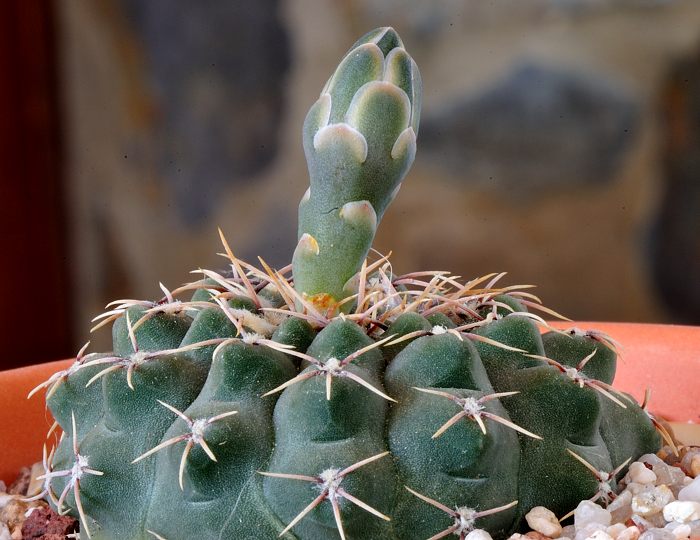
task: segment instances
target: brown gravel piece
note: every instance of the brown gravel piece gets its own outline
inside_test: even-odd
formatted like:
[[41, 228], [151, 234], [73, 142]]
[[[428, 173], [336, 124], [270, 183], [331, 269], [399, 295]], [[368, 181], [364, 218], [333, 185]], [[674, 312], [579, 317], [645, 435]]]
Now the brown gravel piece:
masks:
[[535, 540], [551, 540], [550, 537], [544, 535], [536, 531], [531, 531], [523, 535], [529, 538], [531, 538]]
[[66, 535], [78, 531], [78, 521], [74, 518], [70, 516], [61, 516], [49, 508], [39, 508], [31, 513], [24, 523], [22, 530], [22, 540], [64, 540]]
[[7, 491], [8, 494], [21, 495], [23, 496], [26, 495], [28, 487], [31, 481], [31, 469], [28, 467], [22, 467], [17, 477], [14, 482], [10, 485]]
[[0, 523], [6, 524], [11, 533], [15, 535], [15, 531], [20, 529], [25, 519], [25, 513], [30, 507], [30, 505], [24, 502], [17, 496], [6, 495], [6, 494], [0, 494], [1, 503], [0, 504]]

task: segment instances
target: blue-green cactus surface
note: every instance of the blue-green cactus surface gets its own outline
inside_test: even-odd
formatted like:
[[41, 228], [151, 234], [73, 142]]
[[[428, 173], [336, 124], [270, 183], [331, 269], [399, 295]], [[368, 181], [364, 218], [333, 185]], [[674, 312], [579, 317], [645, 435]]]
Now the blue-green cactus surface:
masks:
[[65, 434], [45, 457], [45, 495], [57, 509], [80, 517], [82, 538], [102, 539], [380, 539], [463, 538], [477, 526], [501, 538], [520, 528], [529, 509], [543, 505], [562, 517], [584, 498], [608, 501], [629, 460], [658, 449], [661, 443], [652, 418], [630, 397], [611, 388], [617, 357], [613, 340], [593, 331], [553, 330], [535, 311], [553, 314], [522, 286], [501, 286], [496, 273], [464, 283], [442, 271], [396, 275], [385, 258], [366, 259], [378, 223], [414, 158], [422, 89], [417, 68], [394, 30], [385, 27], [366, 34], [350, 49], [309, 112], [303, 129], [312, 185], [300, 204], [299, 241], [292, 270], [258, 269], [237, 259], [223, 240], [230, 268], [221, 273], [200, 269], [201, 279], [169, 292], [157, 302], [119, 301], [99, 318], [98, 328], [112, 322], [113, 352], [101, 354], [80, 352], [74, 365], [45, 382], [48, 406]]

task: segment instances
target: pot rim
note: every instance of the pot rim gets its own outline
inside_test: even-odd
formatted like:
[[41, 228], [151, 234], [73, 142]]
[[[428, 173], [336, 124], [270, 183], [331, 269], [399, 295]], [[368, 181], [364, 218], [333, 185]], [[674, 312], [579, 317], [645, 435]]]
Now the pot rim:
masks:
[[[641, 402], [647, 385], [652, 389], [650, 411], [671, 421], [677, 436], [683, 443], [700, 445], [700, 404], [698, 388], [700, 381], [700, 327], [645, 323], [593, 322], [586, 321], [565, 322], [556, 321], [550, 324], [555, 328], [564, 329], [573, 327], [598, 330], [607, 334], [623, 345], [614, 384], [617, 389], [629, 393]], [[25, 399], [30, 390], [56, 372], [69, 366], [75, 360], [70, 359], [0, 371], [0, 441], [4, 441], [0, 463], [0, 480], [11, 482], [21, 467], [32, 464], [40, 459], [45, 435], [53, 421], [45, 405], [41, 391], [30, 400]], [[672, 367], [666, 362], [659, 362], [660, 358], [673, 360]]]

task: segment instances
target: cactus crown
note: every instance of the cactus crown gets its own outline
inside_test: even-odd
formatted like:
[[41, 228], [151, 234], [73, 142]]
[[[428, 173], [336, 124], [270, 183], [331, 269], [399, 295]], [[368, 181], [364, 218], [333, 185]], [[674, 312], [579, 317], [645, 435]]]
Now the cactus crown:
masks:
[[594, 331], [554, 330], [533, 309], [555, 317], [525, 286], [501, 286], [502, 273], [463, 282], [446, 272], [394, 273], [386, 256], [366, 260], [377, 224], [414, 158], [421, 94], [419, 72], [393, 29], [384, 28], [368, 33], [350, 49], [305, 118], [304, 143], [312, 184], [300, 205], [299, 241], [291, 267], [273, 270], [263, 262], [261, 270], [236, 258], [222, 235], [229, 271], [198, 270], [201, 279], [164, 294], [158, 301], [119, 300], [97, 317], [95, 329], [112, 323], [113, 352], [100, 354], [81, 349], [73, 365], [34, 389], [46, 388], [47, 403], [64, 434], [44, 457], [44, 493], [57, 509], [79, 516], [84, 537], [135, 540], [200, 538], [399, 539], [464, 537], [477, 526], [501, 537], [519, 528], [528, 509], [544, 505], [562, 516], [584, 498], [609, 499], [629, 460], [659, 448], [658, 422], [632, 399], [611, 388], [616, 362], [615, 341]]

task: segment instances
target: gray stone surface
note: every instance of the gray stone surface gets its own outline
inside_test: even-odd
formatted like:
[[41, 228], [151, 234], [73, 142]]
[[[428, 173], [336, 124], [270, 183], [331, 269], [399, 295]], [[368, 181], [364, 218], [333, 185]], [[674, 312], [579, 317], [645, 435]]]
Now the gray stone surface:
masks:
[[481, 184], [518, 197], [553, 187], [564, 187], [579, 184], [604, 184], [611, 180], [632, 141], [639, 122], [639, 108], [631, 96], [619, 84], [602, 78], [554, 68], [528, 61], [514, 67], [505, 78], [486, 88], [479, 94], [465, 96], [462, 100], [447, 104], [424, 119], [421, 129], [421, 150], [425, 159], [447, 169], [461, 182]]
[[664, 113], [663, 132], [664, 175], [660, 208], [652, 229], [651, 239], [650, 264], [653, 269], [655, 285], [675, 321], [696, 324], [700, 324], [700, 99], [700, 50], [692, 56], [678, 62], [674, 67], [662, 92], [662, 109]]
[[258, 0], [247, 2], [220, 0], [193, 2], [186, 0], [122, 0], [131, 29], [136, 33], [158, 107], [153, 143], [158, 158], [161, 177], [172, 190], [181, 218], [191, 225], [206, 220], [219, 195], [233, 183], [248, 182], [275, 158], [278, 145], [279, 124], [284, 104], [284, 88], [291, 57], [288, 35], [278, 14], [279, 0]]

